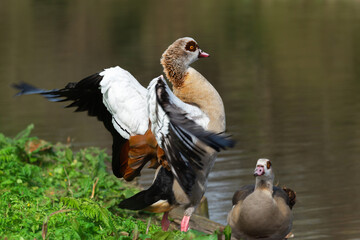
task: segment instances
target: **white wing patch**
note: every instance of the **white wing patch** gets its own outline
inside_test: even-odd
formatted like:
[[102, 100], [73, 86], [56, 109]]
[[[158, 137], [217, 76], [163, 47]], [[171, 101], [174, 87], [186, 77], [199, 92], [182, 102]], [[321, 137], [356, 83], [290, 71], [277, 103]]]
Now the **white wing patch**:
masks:
[[159, 145], [160, 143], [161, 145], [161, 138], [168, 134], [169, 119], [168, 118], [162, 108], [158, 105], [155, 86], [156, 86], [158, 78], [154, 78], [150, 83], [148, 87], [148, 97], [147, 95], [148, 102], [148, 106], [149, 118], [151, 122], [151, 129]]
[[145, 134], [149, 125], [149, 118], [146, 95], [147, 97], [147, 89], [140, 85], [140, 83], [127, 71], [117, 66], [118, 67], [108, 68], [99, 74], [104, 77], [100, 84], [101, 92], [103, 95], [103, 103], [112, 115], [112, 122], [114, 127], [120, 134], [123, 138], [127, 139], [131, 136], [139, 134]]
[[[148, 103], [148, 108], [149, 116], [151, 123], [151, 129], [156, 138], [159, 145], [163, 148], [161, 139], [169, 133], [169, 118], [164, 111], [159, 105], [157, 101], [156, 86], [159, 77], [153, 79], [150, 83], [148, 87], [148, 97], [147, 95]], [[206, 129], [209, 122], [208, 116], [197, 107], [183, 102], [175, 96], [168, 86], [163, 76], [161, 74], [160, 79], [164, 82], [166, 87], [166, 91], [169, 96], [169, 101], [187, 113], [186, 117], [195, 121], [199, 125]]]

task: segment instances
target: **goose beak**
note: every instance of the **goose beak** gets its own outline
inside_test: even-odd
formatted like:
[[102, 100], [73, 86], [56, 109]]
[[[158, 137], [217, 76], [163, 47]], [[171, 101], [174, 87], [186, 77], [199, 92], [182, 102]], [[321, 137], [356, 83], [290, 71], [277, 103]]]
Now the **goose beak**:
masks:
[[265, 173], [264, 167], [260, 165], [256, 166], [256, 167], [254, 171], [254, 175], [255, 177], [264, 175]]
[[199, 48], [199, 53], [198, 58], [205, 58], [210, 56], [208, 53], [204, 52], [200, 49]]

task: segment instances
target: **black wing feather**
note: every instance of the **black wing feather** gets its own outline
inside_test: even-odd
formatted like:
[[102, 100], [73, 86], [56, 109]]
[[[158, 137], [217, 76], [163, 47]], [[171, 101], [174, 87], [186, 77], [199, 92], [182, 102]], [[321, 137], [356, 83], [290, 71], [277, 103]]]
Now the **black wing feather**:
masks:
[[103, 77], [97, 73], [85, 78], [78, 82], [72, 82], [67, 84], [64, 88], [60, 89], [46, 90], [37, 88], [29, 84], [23, 82], [19, 84], [13, 84], [13, 87], [21, 91], [16, 94], [16, 96], [22, 95], [37, 94], [41, 94], [50, 101], [56, 102], [60, 102], [71, 101], [71, 103], [65, 107], [75, 107], [76, 112], [84, 111], [88, 111], [89, 116], [96, 116], [101, 122], [109, 118], [111, 119], [111, 114], [107, 110], [105, 106], [102, 101], [102, 95], [100, 89], [100, 83]]
[[152, 185], [146, 190], [140, 192], [129, 198], [122, 201], [119, 205], [120, 208], [134, 210], [140, 210], [145, 208], [160, 200], [167, 200], [171, 204], [175, 203], [175, 199], [172, 188], [173, 184], [174, 178], [171, 172], [161, 167]]
[[195, 171], [204, 169], [203, 168], [202, 158], [207, 155], [207, 152], [198, 145], [194, 143], [196, 138], [208, 146], [218, 151], [227, 147], [233, 147], [235, 142], [226, 136], [207, 131], [186, 116], [188, 114], [171, 102], [169, 94], [166, 90], [167, 85], [160, 77], [157, 82], [156, 87], [156, 91], [157, 101], [167, 115], [170, 121], [168, 135], [164, 136], [162, 144], [167, 155], [169, 161], [176, 174], [178, 180], [186, 194], [190, 194], [192, 187], [195, 183], [196, 176]]
[[68, 101], [72, 102], [65, 108], [76, 108], [75, 112], [87, 111], [88, 115], [97, 117], [98, 120], [102, 121], [106, 129], [111, 133], [113, 138], [112, 153], [112, 166], [114, 175], [120, 178], [124, 176], [120, 173], [120, 151], [122, 146], [126, 141], [115, 129], [112, 124], [112, 116], [103, 103], [103, 97], [100, 88], [100, 83], [103, 77], [97, 73], [80, 80], [82, 81], [69, 83], [64, 87], [66, 88], [49, 90], [40, 89], [24, 82], [17, 84], [13, 84], [13, 87], [20, 90], [16, 95], [17, 96], [24, 95], [39, 94], [53, 102], [64, 102]]

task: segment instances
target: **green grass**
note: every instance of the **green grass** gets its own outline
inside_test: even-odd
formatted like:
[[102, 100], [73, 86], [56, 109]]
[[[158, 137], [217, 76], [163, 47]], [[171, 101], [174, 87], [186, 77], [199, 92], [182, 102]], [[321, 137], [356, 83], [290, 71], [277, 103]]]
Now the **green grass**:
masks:
[[158, 239], [194, 239], [203, 240], [217, 239], [218, 232], [208, 235], [195, 231], [184, 233], [177, 231], [163, 232], [158, 224], [157, 215], [136, 212], [119, 209], [115, 206], [123, 199], [127, 198], [138, 192], [139, 188], [135, 185], [127, 183], [108, 172], [105, 163], [110, 162], [110, 158], [104, 151], [97, 148], [87, 148], [74, 153], [67, 144], [58, 144], [54, 145], [38, 138], [29, 136], [34, 125], [31, 125], [12, 139], [0, 133], [0, 236], [9, 239]]

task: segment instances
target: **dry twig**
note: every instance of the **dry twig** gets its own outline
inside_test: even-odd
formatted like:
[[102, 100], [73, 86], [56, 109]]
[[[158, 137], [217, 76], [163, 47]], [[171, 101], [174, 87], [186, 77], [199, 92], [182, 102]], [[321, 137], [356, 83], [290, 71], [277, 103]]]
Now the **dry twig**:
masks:
[[68, 189], [72, 196], [73, 198], [73, 192], [70, 187], [71, 187], [71, 182], [66, 170], [65, 166], [64, 168], [63, 168], [67, 177], [67, 182], [69, 187], [68, 188]]
[[93, 185], [92, 192], [90, 199], [94, 198], [95, 193], [95, 189], [99, 179], [97, 176]]
[[151, 217], [149, 217], [146, 230], [146, 234], [148, 234], [149, 229], [151, 221]]

